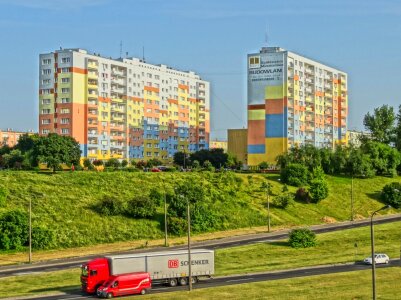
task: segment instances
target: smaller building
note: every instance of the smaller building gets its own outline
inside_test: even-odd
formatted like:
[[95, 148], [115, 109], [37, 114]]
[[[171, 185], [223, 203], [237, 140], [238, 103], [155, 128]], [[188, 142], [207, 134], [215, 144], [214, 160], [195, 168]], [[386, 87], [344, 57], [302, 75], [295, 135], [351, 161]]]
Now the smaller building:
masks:
[[247, 148], [248, 134], [248, 130], [246, 129], [228, 129], [227, 153], [236, 156], [239, 161], [240, 161], [245, 165], [247, 165]]
[[211, 140], [209, 146], [210, 149], [215, 149], [219, 148], [223, 149], [226, 154], [227, 152], [227, 141], [217, 140]]
[[26, 132], [21, 132], [13, 131], [13, 130], [9, 128], [5, 130], [1, 130], [0, 128], [0, 147], [6, 146], [13, 147], [17, 144], [20, 137], [21, 136], [27, 133], [29, 134], [33, 134], [33, 132], [32, 131]]
[[361, 131], [352, 130], [348, 130], [347, 132], [347, 136], [348, 144], [356, 147], [360, 147], [361, 145], [361, 139], [364, 137], [370, 137], [370, 133]]

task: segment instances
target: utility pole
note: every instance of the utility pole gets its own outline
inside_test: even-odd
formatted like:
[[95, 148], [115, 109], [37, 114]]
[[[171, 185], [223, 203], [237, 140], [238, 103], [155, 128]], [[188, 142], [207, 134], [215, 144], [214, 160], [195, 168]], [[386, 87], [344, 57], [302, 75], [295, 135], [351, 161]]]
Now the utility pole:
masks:
[[164, 214], [165, 230], [165, 246], [166, 248], [168, 244], [167, 239], [167, 201], [166, 190], [165, 188], [164, 197]]
[[191, 251], [190, 232], [190, 204], [188, 200], [187, 201], [187, 213], [188, 231], [188, 259], [189, 277], [188, 276], [189, 280], [188, 287], [189, 285], [189, 291], [192, 291], [192, 277], [191, 258]]
[[30, 196], [29, 199], [29, 264], [33, 263], [32, 262], [32, 196]]
[[270, 232], [270, 186], [268, 182], [267, 185], [267, 200], [268, 216], [268, 232]]
[[354, 201], [353, 196], [353, 186], [354, 180], [353, 180], [354, 178], [352, 173], [351, 177], [352, 175], [351, 180], [351, 221], [354, 221], [354, 207], [353, 209], [354, 204], [353, 201], [354, 203], [353, 199]]

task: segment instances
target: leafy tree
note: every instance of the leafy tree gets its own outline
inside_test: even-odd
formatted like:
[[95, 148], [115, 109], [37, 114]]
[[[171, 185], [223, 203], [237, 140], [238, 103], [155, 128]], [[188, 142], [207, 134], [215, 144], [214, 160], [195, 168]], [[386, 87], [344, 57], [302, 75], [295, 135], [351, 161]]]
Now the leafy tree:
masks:
[[282, 168], [280, 174], [281, 180], [282, 182], [293, 186], [301, 186], [306, 184], [308, 180], [308, 177], [309, 173], [307, 167], [302, 164], [292, 163], [287, 165], [283, 170]]
[[401, 184], [397, 182], [392, 182], [394, 183], [387, 184], [383, 189], [381, 195], [382, 200], [387, 204], [390, 205], [395, 208], [400, 208], [401, 206]]
[[[186, 167], [190, 165], [191, 165], [191, 161], [188, 155], [188, 153], [184, 153], [184, 152], [179, 151], [175, 153], [174, 154], [173, 158], [174, 164], [181, 166], [184, 166], [184, 163]], [[185, 161], [185, 163], [183, 162]], [[184, 158], [185, 156], [185, 159]]]
[[[142, 160], [137, 162], [136, 162], [136, 166], [138, 169], [142, 169], [146, 167], [147, 167], [147, 162]], [[134, 164], [135, 162], [131, 163]]]
[[192, 165], [193, 169], [198, 170], [200, 169], [200, 165], [199, 161], [195, 160], [192, 162]]
[[54, 247], [55, 246], [56, 238], [54, 231], [48, 228], [44, 227], [33, 227], [32, 232], [32, 248], [37, 249], [49, 249]]
[[258, 166], [260, 170], [263, 170], [268, 169], [269, 165], [267, 162], [264, 161], [260, 163], [259, 164]]
[[296, 191], [295, 198], [298, 201], [306, 203], [310, 203], [312, 200], [308, 190], [305, 188], [301, 187]]
[[155, 201], [149, 197], [144, 195], [139, 195], [129, 201], [126, 209], [126, 213], [130, 216], [138, 218], [151, 218], [155, 215], [156, 211], [156, 206]]
[[207, 171], [211, 171], [211, 172], [215, 171], [215, 167], [213, 165], [210, 161], [206, 160], [203, 164], [203, 166]]
[[21, 168], [25, 158], [22, 154], [20, 150], [10, 150], [12, 151], [8, 154], [4, 154], [3, 157], [5, 167], [10, 168], [14, 168], [19, 169]]
[[191, 161], [198, 160], [202, 166], [203, 164], [204, 166], [205, 161], [210, 161], [214, 168], [219, 168], [226, 165], [227, 163], [228, 158], [228, 154], [223, 152], [225, 151], [224, 150], [220, 148], [217, 148], [213, 149], [203, 149], [193, 153], [191, 153], [190, 158]]
[[237, 158], [235, 155], [229, 153], [227, 157], [226, 167], [233, 169], [241, 169], [242, 164]]
[[354, 177], [365, 177], [369, 178], [374, 176], [375, 175], [375, 171], [373, 168], [371, 160], [369, 156], [369, 155], [363, 153], [361, 149], [352, 149], [346, 163], [345, 169], [347, 174]]
[[15, 148], [16, 149], [20, 150], [23, 153], [31, 151], [34, 148], [35, 144], [39, 138], [39, 135], [37, 134], [32, 135], [26, 134], [22, 134], [24, 135], [21, 135]]
[[92, 162], [89, 160], [91, 159], [85, 158], [83, 162], [83, 166], [89, 170], [92, 170], [94, 168]]
[[296, 248], [301, 248], [314, 247], [316, 244], [316, 235], [314, 232], [309, 229], [305, 228], [300, 228], [302, 229], [295, 229], [290, 232], [289, 237], [289, 243], [291, 247]]
[[313, 179], [310, 183], [309, 191], [311, 198], [314, 203], [318, 203], [319, 201], [324, 199], [327, 198], [329, 191], [328, 185], [325, 179]]
[[286, 208], [294, 202], [294, 197], [292, 193], [286, 192], [287, 193], [283, 193], [273, 198], [273, 205], [279, 208], [285, 209]]
[[388, 145], [381, 143], [373, 141], [368, 141], [362, 144], [361, 149], [365, 154], [369, 155], [372, 165], [375, 170], [377, 175], [395, 175], [397, 166], [401, 163], [401, 154], [395, 149]]
[[148, 167], [153, 168], [151, 167], [159, 166], [163, 164], [162, 161], [159, 160], [155, 158], [153, 158], [147, 161], [147, 163]]
[[58, 167], [59, 168], [60, 164], [64, 163], [68, 165], [75, 164], [73, 165], [78, 165], [80, 160], [81, 153], [79, 145], [74, 138], [67, 136], [61, 136], [55, 133], [51, 133], [46, 136], [42, 136], [38, 138], [34, 145], [32, 153], [33, 160], [37, 163], [38, 162], [46, 163], [48, 167], [52, 168], [54, 173]]
[[395, 128], [395, 146], [400, 153], [401, 151], [401, 104], [398, 109], [398, 113], [396, 119], [397, 117], [397, 124]]
[[0, 249], [7, 250], [21, 250], [28, 240], [28, 218], [27, 214], [18, 210], [14, 210], [5, 213], [0, 216]]
[[387, 144], [387, 145], [394, 141], [394, 128], [395, 116], [394, 111], [392, 106], [384, 105], [378, 108], [375, 108], [373, 114], [367, 113], [364, 118], [364, 125], [371, 133], [372, 140], [382, 143]]
[[128, 161], [126, 160], [122, 160], [121, 165], [124, 169], [128, 164]]

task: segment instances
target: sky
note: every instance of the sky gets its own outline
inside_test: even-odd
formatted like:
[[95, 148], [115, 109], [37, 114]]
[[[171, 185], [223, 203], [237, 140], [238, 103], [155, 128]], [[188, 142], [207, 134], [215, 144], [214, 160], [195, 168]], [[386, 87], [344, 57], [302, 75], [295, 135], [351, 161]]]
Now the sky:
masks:
[[262, 46], [268, 45], [281, 47], [337, 68], [348, 73], [349, 105], [349, 129], [363, 130], [363, 115], [377, 107], [386, 104], [396, 107], [401, 104], [401, 1], [397, 0], [303, 0], [167, 0], [0, 0], [0, 129], [12, 128], [16, 130], [38, 130], [38, 78], [39, 54], [53, 51], [60, 48], [81, 48], [109, 57], [120, 57], [120, 41], [123, 45], [123, 52], [135, 57], [142, 57], [143, 47], [147, 63], [164, 64], [182, 70], [194, 70], [203, 79], [211, 82], [211, 138], [226, 139], [227, 128], [246, 128], [247, 119], [246, 54], [259, 51]]

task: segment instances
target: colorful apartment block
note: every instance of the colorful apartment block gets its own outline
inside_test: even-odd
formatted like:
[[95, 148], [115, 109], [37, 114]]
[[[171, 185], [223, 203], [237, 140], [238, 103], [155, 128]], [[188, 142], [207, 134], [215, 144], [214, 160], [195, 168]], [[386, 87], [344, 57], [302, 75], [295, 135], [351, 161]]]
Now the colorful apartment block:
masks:
[[20, 137], [25, 134], [32, 135], [34, 134], [33, 131], [26, 132], [14, 131], [11, 129], [9, 128], [5, 130], [0, 130], [0, 147], [5, 146], [13, 147], [17, 144]]
[[210, 120], [210, 84], [191, 71], [179, 71], [164, 65], [153, 65], [136, 58], [111, 59], [79, 49], [65, 49], [40, 55], [39, 118], [39, 133], [43, 135], [53, 132], [74, 137], [79, 142], [83, 157], [105, 160], [110, 158], [147, 160], [153, 158], [169, 161], [177, 150], [190, 152], [209, 148]]
[[227, 150], [227, 141], [221, 140], [220, 140], [214, 139], [216, 140], [210, 140], [209, 148], [212, 149], [223, 149], [226, 154]]
[[347, 144], [348, 97], [347, 92], [347, 74], [341, 71], [278, 47], [263, 47], [260, 52], [248, 55], [248, 165], [253, 166], [265, 161], [269, 163], [275, 163], [277, 156], [284, 153], [292, 147], [308, 144], [318, 147], [334, 148], [338, 144]]

